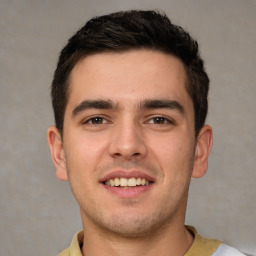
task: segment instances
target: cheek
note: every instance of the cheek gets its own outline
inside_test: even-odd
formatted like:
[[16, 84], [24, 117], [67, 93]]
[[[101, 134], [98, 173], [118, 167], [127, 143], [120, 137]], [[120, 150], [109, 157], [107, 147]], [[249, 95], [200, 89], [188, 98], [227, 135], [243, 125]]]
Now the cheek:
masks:
[[73, 173], [73, 169], [76, 169], [76, 172], [81, 172], [92, 173], [95, 168], [96, 168], [98, 163], [99, 163], [102, 156], [106, 150], [106, 141], [95, 134], [89, 135], [91, 136], [86, 136], [82, 134], [81, 136], [77, 136], [71, 137], [66, 140], [65, 148], [67, 163], [69, 171]]
[[180, 134], [175, 134], [174, 136], [170, 135], [169, 136], [165, 136], [161, 139], [158, 138], [156, 139], [151, 138], [151, 144], [150, 148], [155, 158], [161, 167], [163, 171], [165, 176], [169, 176], [170, 179], [175, 177], [178, 179], [191, 174], [193, 166], [193, 158], [194, 154], [193, 143], [186, 134], [178, 135]]
[[66, 163], [70, 185], [74, 195], [76, 199], [80, 205], [91, 205], [91, 196], [93, 193], [95, 185], [98, 183], [97, 176], [95, 175], [95, 171], [99, 164], [105, 151], [106, 151], [105, 147], [104, 140], [100, 140], [99, 137], [93, 136], [70, 136], [70, 138], [66, 138], [65, 145]]
[[167, 163], [174, 162], [172, 163], [177, 163], [180, 161], [186, 161], [193, 151], [192, 148], [192, 144], [189, 139], [188, 136], [184, 135], [180, 135], [174, 134], [175, 135], [163, 136], [162, 138], [156, 137], [158, 138], [151, 138], [150, 145], [151, 150], [155, 152], [156, 155], [162, 159], [162, 161], [166, 161]]

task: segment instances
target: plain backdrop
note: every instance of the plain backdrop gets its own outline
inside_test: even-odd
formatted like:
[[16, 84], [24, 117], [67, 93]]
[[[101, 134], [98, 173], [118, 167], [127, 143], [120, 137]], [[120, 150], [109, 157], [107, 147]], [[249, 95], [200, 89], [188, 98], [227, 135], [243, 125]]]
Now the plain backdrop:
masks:
[[201, 52], [206, 64], [206, 68], [211, 80], [209, 100], [210, 105], [207, 123], [213, 126], [214, 134], [214, 145], [210, 159], [210, 167], [205, 178], [192, 180], [186, 223], [196, 226], [199, 232], [205, 236], [219, 239], [251, 255], [256, 255], [256, 206], [255, 202], [256, 188], [255, 152], [256, 148], [256, 123], [255, 119], [256, 97], [256, 0], [150, 0], [146, 1], [122, 0], [0, 0], [0, 156], [1, 181], [0, 186], [1, 206], [0, 235], [0, 256], [55, 255], [68, 246], [75, 232], [81, 229], [79, 209], [72, 195], [68, 183], [57, 180], [46, 140], [47, 127], [53, 124], [53, 117], [50, 100], [50, 87], [59, 52], [66, 43], [67, 39], [91, 17], [120, 10], [137, 9], [157, 9], [165, 11], [173, 22], [184, 27], [199, 41]]

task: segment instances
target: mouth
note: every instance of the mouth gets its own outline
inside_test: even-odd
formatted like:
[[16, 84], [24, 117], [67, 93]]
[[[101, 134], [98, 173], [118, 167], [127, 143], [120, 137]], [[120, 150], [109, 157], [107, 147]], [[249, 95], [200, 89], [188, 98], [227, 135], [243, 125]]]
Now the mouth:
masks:
[[121, 177], [117, 177], [109, 179], [104, 182], [103, 183], [108, 186], [114, 187], [125, 188], [137, 187], [142, 186], [147, 186], [152, 183], [152, 182], [146, 179], [147, 178], [139, 177], [138, 178], [136, 177], [127, 178]]
[[152, 185], [155, 183], [155, 179], [144, 172], [134, 170], [132, 171], [121, 170], [117, 170], [104, 175], [99, 181], [103, 186], [106, 189], [113, 194], [114, 194], [122, 198], [133, 198], [138, 197], [150, 190], [152, 189]]

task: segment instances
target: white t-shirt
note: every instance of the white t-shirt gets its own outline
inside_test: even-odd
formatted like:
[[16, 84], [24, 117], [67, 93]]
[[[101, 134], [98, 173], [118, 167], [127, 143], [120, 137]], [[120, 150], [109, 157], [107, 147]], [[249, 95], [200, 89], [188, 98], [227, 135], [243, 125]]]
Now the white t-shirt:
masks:
[[246, 255], [240, 252], [236, 249], [225, 244], [221, 244], [218, 248], [214, 253], [212, 256], [244, 256]]

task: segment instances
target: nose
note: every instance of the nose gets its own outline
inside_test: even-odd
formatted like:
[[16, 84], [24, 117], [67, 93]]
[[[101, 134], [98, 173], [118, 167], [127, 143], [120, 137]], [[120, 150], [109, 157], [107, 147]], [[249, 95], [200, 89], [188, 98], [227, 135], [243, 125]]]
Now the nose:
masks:
[[136, 122], [132, 121], [126, 120], [128, 121], [123, 121], [116, 125], [116, 126], [112, 134], [112, 138], [110, 139], [109, 152], [112, 157], [121, 159], [122, 158], [126, 160], [139, 159], [145, 157], [147, 153], [147, 149], [140, 125], [135, 123]]

